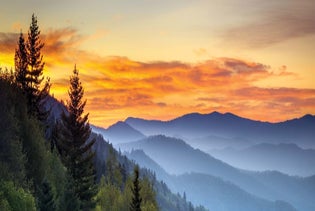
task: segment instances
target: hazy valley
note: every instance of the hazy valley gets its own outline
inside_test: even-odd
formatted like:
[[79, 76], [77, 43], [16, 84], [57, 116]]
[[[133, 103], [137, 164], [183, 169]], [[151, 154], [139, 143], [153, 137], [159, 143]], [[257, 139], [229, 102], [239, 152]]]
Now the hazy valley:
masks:
[[154, 120], [147, 120], [135, 118], [128, 118], [123, 122], [118, 122], [106, 129], [93, 127], [94, 131], [101, 134], [114, 145], [116, 149], [126, 153], [127, 157], [134, 160], [142, 166], [154, 171], [159, 179], [165, 182], [174, 192], [185, 193], [188, 199], [194, 203], [203, 205], [211, 210], [230, 210], [234, 208], [238, 210], [286, 210], [311, 210], [315, 209], [312, 198], [315, 193], [314, 143], [315, 131], [315, 117], [311, 115], [279, 123], [260, 122], [242, 118], [230, 113], [224, 114], [214, 112], [210, 114], [189, 114], [166, 122]]

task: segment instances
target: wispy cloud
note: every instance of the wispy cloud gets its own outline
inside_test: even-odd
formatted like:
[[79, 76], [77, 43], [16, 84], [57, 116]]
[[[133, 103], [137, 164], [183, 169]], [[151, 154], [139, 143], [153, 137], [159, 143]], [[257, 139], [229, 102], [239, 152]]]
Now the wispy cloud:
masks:
[[311, 35], [315, 35], [315, 28], [314, 24], [315, 20], [315, 9], [313, 0], [308, 0], [294, 1], [290, 0], [286, 1], [281, 0], [273, 3], [257, 2], [254, 6], [259, 8], [260, 3], [264, 5], [261, 10], [258, 10], [256, 17], [252, 22], [241, 25], [231, 28], [224, 33], [223, 36], [226, 42], [251, 48], [255, 48], [266, 47], [270, 45], [285, 41], [289, 39]]
[[44, 34], [43, 35], [43, 41], [45, 44], [45, 49], [44, 47], [45, 53], [49, 54], [61, 53], [65, 53], [70, 49], [68, 48], [73, 49], [74, 47], [78, 47], [78, 43], [82, 40], [82, 36], [78, 35], [77, 31], [75, 29], [69, 28], [65, 28], [56, 30], [51, 29]]
[[18, 39], [19, 34], [15, 33], [8, 33], [0, 32], [0, 53], [7, 53], [9, 54], [14, 53], [15, 49], [17, 45]]
[[[84, 52], [79, 50], [79, 45], [84, 41], [85, 37], [79, 35], [75, 29], [69, 28], [64, 28], [56, 30], [51, 29], [41, 34], [41, 38], [45, 45], [43, 49], [44, 59], [47, 67], [53, 66], [58, 63], [62, 64], [63, 63], [70, 62], [74, 63], [76, 57]], [[17, 48], [19, 33], [8, 33], [0, 32], [0, 53], [5, 54], [11, 54], [13, 58], [16, 47]], [[27, 38], [27, 33], [24, 34], [25, 41]]]

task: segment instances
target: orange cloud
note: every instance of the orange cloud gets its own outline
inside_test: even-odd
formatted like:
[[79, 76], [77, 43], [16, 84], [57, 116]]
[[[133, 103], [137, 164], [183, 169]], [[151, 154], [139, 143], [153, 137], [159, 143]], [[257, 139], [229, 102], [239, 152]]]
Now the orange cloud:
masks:
[[0, 32], [0, 53], [4, 54], [13, 54], [17, 45], [18, 41], [18, 38], [19, 34], [17, 33], [6, 33]]
[[[148, 63], [133, 61], [123, 57], [108, 57], [97, 61], [93, 61], [92, 70], [90, 62], [81, 65], [82, 71], [82, 78], [86, 86], [86, 95], [89, 99], [88, 106], [93, 121], [93, 110], [97, 115], [97, 124], [104, 125], [123, 119], [129, 116], [138, 116], [148, 118], [169, 119], [188, 112], [209, 112], [216, 110], [223, 112], [232, 112], [250, 118], [271, 121], [277, 121], [302, 115], [306, 113], [314, 113], [315, 107], [313, 103], [315, 98], [315, 90], [311, 89], [284, 88], [278, 87], [273, 88], [255, 87], [253, 83], [263, 79], [278, 77], [293, 77], [287, 70], [281, 70], [281, 74], [275, 73], [268, 65], [229, 58], [218, 58], [193, 65], [180, 62], [152, 62]], [[108, 114], [113, 120], [106, 119]], [[88, 70], [92, 71], [89, 76]]]
[[[45, 46], [43, 50], [44, 58], [46, 63], [45, 74], [50, 77], [53, 84], [51, 91], [59, 99], [67, 99], [68, 79], [76, 62], [85, 90], [85, 96], [88, 101], [86, 109], [90, 114], [91, 123], [103, 126], [107, 126], [119, 120], [132, 116], [154, 119], [169, 119], [190, 112], [197, 112], [208, 113], [216, 110], [222, 112], [232, 112], [245, 117], [267, 121], [278, 121], [303, 115], [307, 113], [315, 113], [315, 89], [299, 89], [292, 87], [285, 88], [285, 84], [281, 84], [277, 87], [259, 87], [255, 85], [258, 81], [278, 78], [297, 77], [284, 66], [277, 70], [265, 64], [231, 58], [217, 58], [194, 64], [190, 64], [178, 61], [170, 62], [157, 61], [153, 62], [146, 62], [134, 61], [124, 57], [113, 56], [109, 57], [102, 57], [80, 49], [80, 45], [86, 38], [79, 35], [76, 30], [69, 28], [55, 30], [49, 30], [42, 35]], [[8, 54], [14, 52], [17, 42], [17, 35], [0, 33], [0, 50]]]

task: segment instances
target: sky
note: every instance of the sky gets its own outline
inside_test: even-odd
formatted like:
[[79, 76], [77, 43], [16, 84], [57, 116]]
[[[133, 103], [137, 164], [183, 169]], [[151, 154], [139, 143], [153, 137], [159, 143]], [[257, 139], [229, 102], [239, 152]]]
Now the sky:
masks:
[[315, 2], [311, 0], [283, 0], [271, 1], [249, 0], [138, 0], [90, 0], [30, 0], [26, 1], [10, 0], [1, 0], [0, 21], [0, 67], [14, 68], [14, 53], [20, 32], [27, 33], [33, 12], [37, 16], [42, 40], [45, 44], [42, 51], [45, 63], [44, 73], [52, 82], [51, 92], [58, 100], [67, 100], [67, 90], [69, 86], [69, 79], [75, 64], [79, 70], [87, 101], [86, 110], [89, 114], [90, 123], [105, 127], [130, 116], [151, 119], [168, 120], [189, 113], [231, 112], [242, 117], [263, 121], [276, 122], [299, 117], [308, 114], [315, 114]]

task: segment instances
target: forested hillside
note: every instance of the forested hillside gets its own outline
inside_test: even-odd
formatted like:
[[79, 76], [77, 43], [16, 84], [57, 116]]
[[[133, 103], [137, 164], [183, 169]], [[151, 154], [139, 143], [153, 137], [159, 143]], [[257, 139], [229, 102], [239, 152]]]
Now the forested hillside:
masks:
[[140, 0], [136, 1], [96, 0], [37, 1], [33, 0], [1, 0], [0, 35], [0, 211], [206, 211], [315, 211], [315, 47], [315, 0], [283, 0], [277, 1], [227, 0], [221, 1], [199, 0]]

